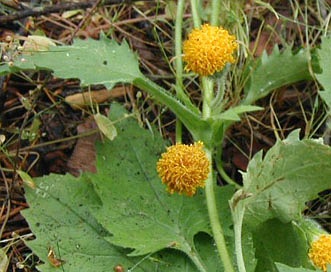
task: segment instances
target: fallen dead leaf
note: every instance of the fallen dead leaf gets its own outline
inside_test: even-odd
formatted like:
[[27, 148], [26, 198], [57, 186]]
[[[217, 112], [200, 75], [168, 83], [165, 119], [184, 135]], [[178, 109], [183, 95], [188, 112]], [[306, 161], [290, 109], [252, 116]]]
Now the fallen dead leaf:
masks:
[[86, 107], [94, 103], [99, 104], [104, 102], [108, 100], [108, 99], [120, 97], [124, 96], [126, 92], [126, 88], [123, 86], [119, 87], [116, 87], [111, 90], [104, 89], [79, 93], [78, 93], [65, 97], [65, 102], [69, 104], [73, 109], [78, 109]]
[[[96, 158], [95, 141], [100, 137], [98, 132], [88, 136], [79, 138], [76, 144], [73, 152], [67, 163], [68, 172], [75, 176], [79, 176], [81, 172], [86, 172], [84, 171], [95, 173], [96, 171]], [[82, 124], [77, 127], [77, 133], [80, 134], [86, 133], [86, 132], [97, 129], [97, 126], [93, 118], [89, 118], [86, 122]]]

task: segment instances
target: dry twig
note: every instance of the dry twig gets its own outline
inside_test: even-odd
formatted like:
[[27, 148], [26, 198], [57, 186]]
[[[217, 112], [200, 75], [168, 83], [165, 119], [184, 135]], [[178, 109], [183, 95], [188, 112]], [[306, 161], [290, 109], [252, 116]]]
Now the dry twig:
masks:
[[[63, 3], [51, 6], [39, 7], [35, 7], [30, 9], [26, 9], [9, 15], [0, 16], [0, 25], [31, 16], [36, 17], [52, 13], [56, 13], [71, 10], [80, 9], [84, 9], [89, 8], [94, 6], [98, 1], [83, 1], [85, 2]], [[103, 0], [100, 5], [128, 4], [130, 4], [139, 0]]]

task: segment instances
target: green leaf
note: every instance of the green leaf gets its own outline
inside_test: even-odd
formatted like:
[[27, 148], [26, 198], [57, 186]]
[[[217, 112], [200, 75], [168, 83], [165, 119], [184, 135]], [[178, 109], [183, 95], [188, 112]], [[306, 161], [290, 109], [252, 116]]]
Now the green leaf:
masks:
[[239, 121], [241, 120], [240, 115], [243, 113], [261, 110], [263, 109], [262, 107], [247, 105], [240, 105], [233, 107], [213, 117], [213, 118], [218, 119], [224, 121]]
[[[133, 268], [137, 271], [197, 271], [197, 267], [187, 257], [205, 267], [207, 271], [222, 271], [212, 238], [200, 233], [209, 233], [208, 215], [202, 190], [194, 197], [169, 195], [157, 176], [155, 165], [160, 154], [164, 149], [164, 142], [161, 137], [139, 127], [136, 121], [126, 116], [126, 112], [116, 103], [111, 108], [112, 119], [118, 121], [119, 136], [114, 140], [99, 145], [97, 174], [85, 174], [78, 178], [67, 175], [52, 175], [35, 179], [36, 189], [26, 187], [26, 196], [30, 209], [22, 211], [37, 239], [28, 242], [28, 246], [46, 263], [39, 268], [45, 272], [54, 270], [47, 257], [49, 247], [53, 249], [57, 257], [65, 261], [62, 268], [66, 271], [110, 271], [115, 265], [120, 264], [127, 268]], [[228, 207], [228, 201], [234, 192], [234, 188], [227, 186], [216, 191], [226, 234], [231, 235], [231, 217]], [[157, 252], [152, 255], [132, 257], [126, 255], [141, 255]], [[123, 249], [113, 246], [113, 244], [123, 247]]]
[[294, 267], [299, 267], [312, 268], [312, 266], [308, 259], [307, 253], [308, 251], [308, 244], [305, 236], [298, 232], [296, 227], [290, 223], [283, 224], [283, 223], [276, 219], [272, 219], [261, 224], [254, 232], [254, 245], [256, 248], [256, 258], [259, 260], [255, 272], [278, 271], [274, 262], [279, 262]]
[[247, 84], [245, 86], [245, 92], [246, 96], [242, 103], [247, 105], [253, 103], [257, 100], [266, 96], [274, 90], [282, 86], [297, 82], [299, 81], [311, 79], [309, 71], [309, 55], [307, 50], [301, 50], [297, 53], [293, 54], [290, 47], [286, 48], [281, 54], [278, 49], [277, 45], [269, 56], [264, 52], [259, 60], [250, 66], [249, 67]]
[[56, 253], [56, 258], [63, 260], [62, 269], [67, 272], [93, 271], [104, 272], [113, 271], [115, 266], [120, 265], [127, 271], [129, 269], [139, 272], [148, 271], [180, 272], [185, 271], [196, 271], [192, 263], [185, 254], [173, 251], [162, 251], [153, 255], [138, 257], [127, 257], [128, 251], [114, 246], [107, 242], [104, 237], [109, 235], [94, 218], [90, 211], [93, 207], [100, 205], [100, 201], [93, 188], [92, 184], [83, 176], [76, 178], [68, 174], [64, 176], [52, 174], [52, 175], [36, 179], [37, 190], [26, 186], [26, 197], [30, 208], [21, 212], [28, 222], [32, 232], [36, 235], [36, 239], [31, 241], [26, 241], [27, 244], [33, 251], [45, 263], [38, 267], [42, 272], [55, 271], [62, 271], [61, 267], [55, 268], [50, 262], [48, 255], [50, 248]]
[[[94, 210], [94, 214], [103, 227], [113, 235], [106, 239], [115, 245], [132, 249], [130, 256], [136, 256], [155, 252], [167, 248], [173, 248], [186, 253], [191, 259], [200, 258], [200, 262], [210, 271], [222, 271], [213, 242], [200, 232], [210, 233], [208, 213], [206, 208], [204, 195], [201, 190], [192, 198], [186, 196], [172, 195], [166, 192], [166, 187], [161, 182], [156, 171], [156, 163], [161, 153], [164, 149], [164, 142], [158, 134], [153, 134], [149, 131], [141, 129], [135, 120], [122, 117], [127, 114], [119, 105], [113, 104], [111, 108], [111, 120], [122, 120], [117, 122], [118, 136], [114, 141], [98, 145], [98, 158], [97, 163], [98, 175], [89, 175], [102, 202], [102, 206]], [[235, 189], [229, 185], [218, 189], [216, 193], [224, 231], [228, 238], [228, 242], [232, 245], [232, 222], [228, 201], [233, 194]]]
[[329, 109], [331, 110], [331, 72], [330, 68], [331, 58], [331, 36], [330, 36], [322, 38], [321, 47], [321, 48], [322, 49], [318, 50], [319, 62], [320, 66], [322, 69], [322, 73], [318, 74], [316, 74], [316, 77], [322, 86], [324, 90], [319, 92], [320, 95], [325, 102]]
[[[14, 60], [13, 65], [9, 70], [28, 69], [41, 69], [52, 70], [55, 76], [62, 78], [79, 78], [82, 85], [102, 84], [109, 88], [118, 82], [130, 82], [141, 75], [136, 55], [130, 49], [125, 41], [120, 46], [116, 41], [107, 39], [105, 36], [101, 36], [100, 40], [92, 40], [94, 39], [82, 40], [76, 39], [72, 46], [51, 46], [49, 51], [38, 51], [27, 54], [20, 55]], [[4, 71], [7, 64], [1, 66], [3, 72]]]
[[286, 223], [301, 218], [301, 213], [305, 206], [305, 202], [316, 197], [319, 192], [331, 188], [331, 179], [329, 178], [331, 174], [331, 148], [315, 140], [308, 139], [302, 140], [298, 140], [298, 130], [290, 135], [286, 140], [277, 142], [266, 154], [262, 159], [262, 152], [257, 153], [249, 163], [246, 173], [243, 173], [244, 186], [241, 195], [241, 199], [237, 197], [237, 201], [243, 201], [246, 209], [244, 222], [251, 226], [255, 226], [271, 218], [277, 218]]
[[[113, 141], [107, 141], [99, 146], [97, 174], [85, 174], [78, 178], [67, 175], [52, 175], [35, 179], [36, 189], [26, 186], [26, 197], [30, 208], [22, 211], [37, 239], [26, 243], [45, 263], [39, 268], [43, 271], [52, 271], [56, 269], [51, 265], [47, 256], [50, 248], [54, 250], [56, 257], [64, 260], [63, 267], [64, 271], [110, 271], [119, 263], [126, 269], [132, 268], [136, 271], [197, 271], [197, 261], [204, 267], [206, 271], [223, 271], [222, 265], [219, 260], [212, 238], [207, 235], [210, 231], [207, 211], [202, 190], [193, 198], [168, 194], [157, 176], [155, 166], [156, 161], [164, 149], [164, 142], [158, 132], [154, 134], [139, 127], [136, 121], [127, 117], [126, 113], [118, 104], [113, 104], [111, 108], [112, 119], [117, 121], [119, 136]], [[235, 189], [230, 186], [218, 188], [216, 194], [224, 231], [231, 248], [233, 248], [233, 236], [231, 216], [228, 203]], [[128, 257], [128, 253], [135, 255], [151, 254], [144, 256]], [[112, 243], [125, 248], [115, 247]], [[187, 256], [196, 263], [192, 263]]]
[[126, 114], [119, 105], [113, 104], [111, 109], [112, 120], [124, 120], [117, 123], [119, 135], [113, 142], [105, 144], [99, 144], [97, 148], [98, 158], [97, 163], [98, 175], [91, 175], [91, 181], [94, 185], [103, 205], [95, 211], [96, 219], [113, 235], [107, 239], [115, 245], [135, 249], [130, 255], [142, 255], [157, 251], [164, 248], [175, 248], [183, 251], [190, 256], [194, 251], [193, 236], [201, 231], [209, 232], [207, 211], [204, 202], [204, 194], [200, 191], [192, 198], [185, 196], [171, 195], [166, 192], [166, 187], [161, 182], [156, 171], [156, 164], [158, 157], [164, 149], [164, 143], [161, 137], [140, 128], [135, 120], [121, 118]]
[[[30, 209], [23, 211], [24, 215], [37, 238], [36, 240], [27, 242], [29, 247], [46, 263], [40, 266], [41, 271], [55, 271], [54, 267], [49, 263], [47, 255], [50, 248], [64, 261], [63, 268], [67, 271], [108, 271], [119, 264], [126, 268], [133, 267], [143, 260], [142, 258], [128, 258], [125, 251], [111, 245], [102, 238], [108, 233], [98, 224], [90, 213], [86, 206], [95, 206], [99, 201], [90, 183], [83, 178], [78, 179], [71, 176], [50, 175], [50, 176], [38, 179], [38, 186], [37, 190], [26, 188]], [[162, 252], [144, 261], [144, 264], [134, 268], [138, 271], [147, 271], [139, 269], [145, 267], [152, 268], [163, 267], [164, 271], [182, 271], [183, 267], [193, 267], [185, 260], [185, 256], [180, 256], [167, 252]]]
[[66, 176], [56, 175], [51, 175], [35, 180], [37, 189], [33, 189], [27, 186], [25, 187], [27, 201], [30, 208], [21, 212], [27, 220], [32, 231], [36, 235], [36, 239], [32, 241], [27, 241], [27, 245], [46, 263], [40, 266], [41, 271], [54, 271], [54, 268], [49, 261], [47, 256], [50, 248], [52, 248], [58, 257], [66, 261], [63, 265], [65, 271], [108, 271], [117, 264], [121, 264], [127, 267], [133, 266], [134, 262], [129, 260], [125, 255], [125, 253], [110, 245], [104, 238], [107, 233], [95, 220], [88, 208], [89, 205], [97, 205], [100, 201], [94, 192], [92, 185], [83, 178], [76, 178], [67, 174]]

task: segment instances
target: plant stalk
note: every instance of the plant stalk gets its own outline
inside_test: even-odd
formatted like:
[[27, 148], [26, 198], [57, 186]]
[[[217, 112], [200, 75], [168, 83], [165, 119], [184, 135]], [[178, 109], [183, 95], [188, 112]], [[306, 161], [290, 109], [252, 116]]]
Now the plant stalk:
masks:
[[192, 16], [193, 20], [194, 28], [199, 28], [201, 25], [201, 21], [198, 13], [198, 9], [197, 4], [198, 6], [198, 1], [196, 0], [191, 0], [191, 8]]
[[[214, 190], [214, 188], [216, 185], [215, 181], [213, 177], [213, 173], [212, 164], [210, 164], [209, 175], [206, 181], [206, 186], [205, 190], [207, 206], [212, 231], [216, 246], [220, 257], [224, 267], [224, 272], [233, 272], [235, 271], [229, 254], [226, 245], [226, 243], [217, 208]], [[202, 115], [203, 119], [207, 119], [211, 117], [211, 108], [210, 106], [213, 99], [213, 80], [207, 77], [202, 77], [203, 108]], [[209, 146], [207, 149], [206, 147], [206, 153], [208, 158], [212, 163], [212, 151]]]
[[244, 213], [245, 209], [243, 208], [237, 212], [237, 215], [234, 226], [235, 242], [236, 260], [237, 260], [238, 270], [240, 272], [246, 272], [245, 264], [243, 256], [242, 247], [242, 225]]
[[221, 1], [219, 0], [212, 0], [211, 10], [212, 10], [210, 22], [212, 24], [210, 25], [217, 26], [219, 25], [219, 21], [221, 6]]
[[[177, 7], [176, 15], [175, 28], [175, 64], [176, 86], [176, 93], [178, 97], [178, 92], [182, 93], [183, 91], [183, 86], [182, 82], [183, 82], [182, 76], [183, 74], [182, 51], [182, 22], [185, 3], [185, 1], [183, 0], [178, 0]], [[176, 143], [181, 143], [182, 139], [182, 123], [178, 117], [176, 119]]]
[[[206, 186], [205, 190], [207, 206], [212, 231], [214, 240], [220, 257], [224, 267], [224, 272], [233, 272], [235, 271], [227, 248], [222, 227], [220, 221], [219, 214], [217, 210], [214, 188], [216, 186], [215, 181], [213, 177], [212, 170], [212, 165], [210, 165], [210, 172], [209, 176], [206, 181]], [[212, 153], [210, 149], [206, 149], [206, 153], [208, 158], [212, 161]]]
[[213, 80], [208, 78], [209, 77], [202, 77], [201, 81], [202, 87], [203, 102], [202, 111], [203, 119], [209, 119], [207, 118], [211, 117], [211, 106], [213, 99], [214, 95], [213, 93], [213, 89], [214, 83], [213, 85]]

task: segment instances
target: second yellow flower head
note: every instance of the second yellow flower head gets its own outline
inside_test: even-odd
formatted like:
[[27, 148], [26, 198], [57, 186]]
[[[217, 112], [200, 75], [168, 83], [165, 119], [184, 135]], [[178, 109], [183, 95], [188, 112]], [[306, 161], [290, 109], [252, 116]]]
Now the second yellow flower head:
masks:
[[200, 29], [195, 29], [189, 34], [188, 38], [183, 45], [183, 51], [184, 55], [183, 60], [187, 63], [185, 69], [188, 71], [192, 71], [202, 76], [212, 75], [216, 72], [222, 70], [227, 63], [232, 63], [236, 60], [233, 56], [233, 52], [237, 49], [238, 45], [234, 36], [229, 34], [228, 31], [220, 27], [203, 24]]
[[167, 187], [168, 192], [172, 193], [176, 192], [180, 194], [184, 193], [189, 196], [193, 196], [195, 193], [198, 187], [203, 187], [210, 171], [209, 167], [210, 163], [203, 148], [203, 142], [197, 142], [190, 145], [178, 144], [168, 147], [167, 152], [163, 153], [157, 164], [157, 170], [162, 181]]

